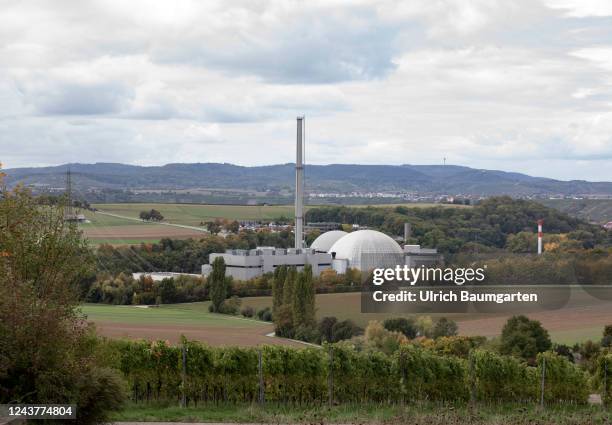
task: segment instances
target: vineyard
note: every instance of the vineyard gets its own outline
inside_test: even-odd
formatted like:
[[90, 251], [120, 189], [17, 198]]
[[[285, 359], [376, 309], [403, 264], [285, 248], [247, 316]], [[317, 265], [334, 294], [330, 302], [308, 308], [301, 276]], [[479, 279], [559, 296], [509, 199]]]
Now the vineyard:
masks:
[[[184, 341], [180, 346], [171, 346], [164, 342], [106, 341], [111, 366], [121, 370], [128, 383], [132, 401], [139, 403], [165, 401], [188, 405], [211, 403], [262, 403], [300, 405], [317, 405], [345, 403], [405, 403], [416, 400], [430, 400], [454, 402], [488, 402], [559, 403], [586, 404], [590, 391], [588, 374], [565, 358], [551, 352], [539, 354], [536, 366], [529, 366], [514, 358], [474, 349], [467, 358], [443, 355], [412, 345], [403, 345], [393, 356], [375, 352], [360, 352], [345, 344], [299, 349], [281, 346], [263, 346], [259, 348], [209, 347], [196, 342]], [[612, 362], [609, 355], [600, 364], [598, 386], [610, 395], [610, 379], [606, 369]]]

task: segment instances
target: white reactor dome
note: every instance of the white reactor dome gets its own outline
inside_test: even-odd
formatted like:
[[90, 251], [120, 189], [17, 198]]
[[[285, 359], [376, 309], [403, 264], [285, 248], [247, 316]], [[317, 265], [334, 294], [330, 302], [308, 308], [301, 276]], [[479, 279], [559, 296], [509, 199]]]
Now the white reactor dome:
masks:
[[348, 234], [335, 242], [329, 250], [330, 253], [335, 253], [335, 259], [348, 260], [348, 267], [355, 268], [361, 270], [368, 270], [379, 267], [394, 267], [395, 265], [404, 263], [403, 255], [403, 251], [396, 241], [383, 233], [372, 230], [360, 230]]
[[341, 230], [332, 230], [321, 234], [313, 241], [310, 247], [311, 248], [318, 252], [328, 252], [334, 243], [349, 233]]

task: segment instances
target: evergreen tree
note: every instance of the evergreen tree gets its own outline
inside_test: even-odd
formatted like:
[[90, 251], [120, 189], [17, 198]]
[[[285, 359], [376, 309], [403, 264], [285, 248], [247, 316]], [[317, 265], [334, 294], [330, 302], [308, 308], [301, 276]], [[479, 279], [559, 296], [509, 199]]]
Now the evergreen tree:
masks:
[[209, 278], [210, 286], [210, 296], [212, 303], [212, 308], [214, 312], [221, 312], [221, 307], [227, 296], [227, 288], [225, 276], [225, 263], [222, 257], [217, 257], [212, 264], [212, 271]]
[[283, 289], [287, 275], [287, 266], [281, 265], [275, 269], [272, 284], [273, 308], [272, 306], [273, 317], [277, 314], [278, 310], [283, 303]]
[[293, 293], [297, 276], [297, 269], [294, 267], [289, 267], [286, 273], [285, 281], [283, 287], [283, 300], [282, 304], [291, 306], [293, 302]]
[[315, 322], [315, 291], [312, 272], [312, 266], [308, 263], [304, 268], [303, 275], [304, 273], [304, 287], [303, 287], [305, 311], [305, 324], [311, 324]]
[[293, 298], [292, 307], [294, 327], [307, 326], [314, 323], [314, 288], [312, 280], [312, 269], [310, 265], [306, 265], [303, 271], [298, 274], [293, 290]]
[[305, 277], [304, 273], [299, 272], [297, 276], [293, 290], [292, 310], [293, 318], [293, 324], [295, 328], [302, 326], [306, 323], [305, 289]]

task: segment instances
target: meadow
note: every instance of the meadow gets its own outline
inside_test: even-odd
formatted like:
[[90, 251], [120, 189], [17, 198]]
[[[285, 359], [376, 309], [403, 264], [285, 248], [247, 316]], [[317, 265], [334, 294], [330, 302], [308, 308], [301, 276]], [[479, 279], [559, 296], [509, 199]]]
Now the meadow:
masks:
[[[155, 308], [143, 308], [128, 306], [84, 305], [83, 310], [91, 321], [97, 324], [102, 334], [112, 337], [144, 337], [176, 341], [184, 331], [191, 339], [208, 342], [214, 345], [229, 345], [236, 343], [246, 346], [274, 341], [280, 343], [284, 341], [264, 336], [274, 330], [270, 324], [240, 317], [208, 313], [209, 301], [167, 305]], [[528, 314], [530, 318], [541, 321], [544, 327], [549, 330], [552, 340], [557, 343], [572, 344], [589, 340], [600, 340], [604, 325], [612, 324], [612, 301], [594, 300], [582, 293], [577, 293], [563, 309]], [[361, 313], [360, 293], [338, 293], [316, 295], [317, 320], [330, 315], [342, 320], [349, 319], [364, 328], [372, 319], [381, 321], [391, 315], [368, 313]], [[498, 336], [509, 315], [505, 314], [462, 313], [444, 315], [458, 322], [460, 335], [480, 335], [490, 337]], [[247, 297], [242, 299], [242, 306], [251, 306], [257, 310], [271, 306], [271, 297]], [[434, 319], [442, 314], [432, 315]]]
[[99, 334], [112, 338], [166, 340], [174, 344], [180, 340], [181, 334], [192, 340], [203, 341], [213, 346], [255, 346], [261, 344], [301, 345], [293, 342], [266, 336], [274, 330], [270, 323], [234, 316], [209, 313], [207, 306], [199, 309], [184, 308], [190, 304], [165, 305], [158, 307], [117, 306], [95, 304], [85, 304], [80, 308], [87, 320], [94, 323]]
[[[92, 205], [98, 212], [83, 211], [88, 221], [78, 225], [92, 245], [107, 243], [113, 245], [129, 245], [158, 242], [161, 238], [169, 238], [182, 239], [200, 237], [205, 228], [201, 224], [218, 219], [263, 221], [272, 220], [282, 217], [292, 218], [294, 214], [294, 205], [226, 205], [192, 204], [138, 203], [120, 203], [116, 204], [96, 204]], [[139, 217], [140, 211], [156, 209], [163, 215], [164, 219], [162, 223], [143, 222]], [[451, 207], [466, 207], [461, 205], [452, 205], [425, 203], [413, 203], [409, 204], [384, 204], [368, 206], [394, 206], [403, 205], [416, 208], [436, 206]], [[306, 210], [317, 206], [311, 205], [305, 207]], [[369, 205], [358, 205], [358, 207], [366, 207]]]

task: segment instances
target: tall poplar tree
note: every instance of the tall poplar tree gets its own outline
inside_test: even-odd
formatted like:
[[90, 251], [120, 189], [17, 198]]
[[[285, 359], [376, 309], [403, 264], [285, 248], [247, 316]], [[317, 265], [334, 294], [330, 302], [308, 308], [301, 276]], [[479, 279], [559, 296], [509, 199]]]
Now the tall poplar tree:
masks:
[[220, 312], [221, 307], [227, 296], [227, 290], [225, 276], [225, 263], [222, 257], [216, 257], [212, 264], [212, 271], [209, 278], [210, 280], [210, 296], [214, 313], [215, 312]]
[[284, 264], [275, 268], [274, 275], [272, 285], [272, 290], [273, 304], [272, 308], [273, 312], [273, 318], [277, 315], [279, 309], [283, 303], [283, 289], [285, 281], [287, 274], [287, 268]]

